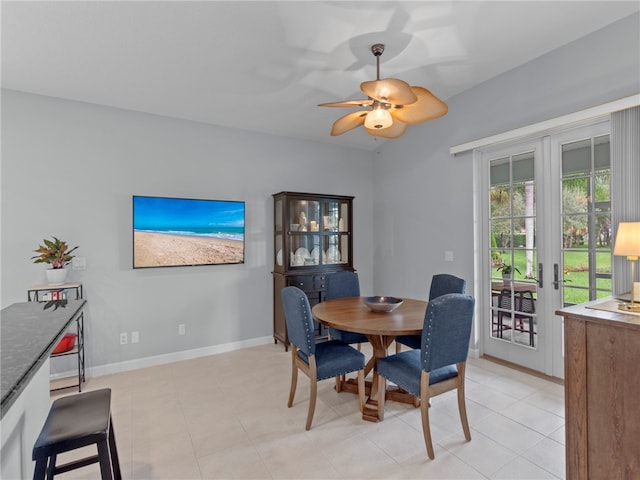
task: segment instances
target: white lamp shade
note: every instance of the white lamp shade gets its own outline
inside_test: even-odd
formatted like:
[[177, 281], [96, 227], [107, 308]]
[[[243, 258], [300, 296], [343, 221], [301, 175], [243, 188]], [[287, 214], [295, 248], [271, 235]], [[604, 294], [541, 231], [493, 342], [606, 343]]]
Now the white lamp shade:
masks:
[[392, 117], [389, 111], [383, 108], [375, 108], [366, 115], [365, 122], [365, 127], [372, 129], [380, 129], [387, 128], [392, 125], [393, 121]]
[[618, 226], [613, 255], [619, 256], [636, 257], [640, 256], [640, 222], [621, 222]]

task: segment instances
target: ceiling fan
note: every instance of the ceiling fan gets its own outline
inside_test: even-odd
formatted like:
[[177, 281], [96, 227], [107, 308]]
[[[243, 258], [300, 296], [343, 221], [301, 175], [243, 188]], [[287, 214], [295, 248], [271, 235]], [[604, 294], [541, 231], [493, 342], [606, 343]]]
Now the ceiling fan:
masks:
[[425, 88], [418, 86], [411, 86], [403, 80], [392, 78], [380, 79], [380, 57], [384, 51], [385, 44], [373, 44], [371, 50], [377, 61], [377, 80], [362, 82], [360, 86], [363, 93], [368, 96], [368, 100], [349, 100], [338, 102], [321, 103], [317, 106], [336, 107], [365, 107], [366, 109], [350, 113], [341, 117], [333, 123], [331, 132], [332, 136], [340, 135], [360, 126], [364, 125], [366, 132], [371, 135], [392, 139], [402, 136], [410, 124], [417, 124], [440, 117], [446, 114], [448, 110], [447, 105]]

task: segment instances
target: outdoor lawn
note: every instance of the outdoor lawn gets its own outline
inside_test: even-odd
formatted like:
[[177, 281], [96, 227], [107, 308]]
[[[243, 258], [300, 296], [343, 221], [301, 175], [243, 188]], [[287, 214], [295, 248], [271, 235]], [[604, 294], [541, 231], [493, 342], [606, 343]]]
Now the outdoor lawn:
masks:
[[[590, 301], [588, 288], [589, 284], [588, 257], [587, 249], [585, 246], [582, 252], [580, 248], [575, 248], [570, 251], [564, 250], [564, 278], [565, 282], [564, 299], [564, 304], [577, 304]], [[611, 266], [611, 249], [602, 249], [597, 252], [595, 260], [597, 274], [609, 275], [609, 278], [597, 278], [597, 299], [612, 295]], [[514, 281], [525, 280], [526, 268], [526, 250], [513, 250], [514, 264], [519, 271], [514, 272]], [[501, 278], [501, 272], [495, 266], [492, 271], [492, 277]], [[508, 254], [501, 256], [508, 263]]]

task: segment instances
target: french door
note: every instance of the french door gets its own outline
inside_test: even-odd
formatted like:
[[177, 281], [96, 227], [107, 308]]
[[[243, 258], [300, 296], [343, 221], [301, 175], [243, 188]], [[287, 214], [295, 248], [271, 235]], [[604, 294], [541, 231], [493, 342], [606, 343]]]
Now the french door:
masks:
[[481, 279], [479, 308], [483, 332], [482, 352], [486, 354], [551, 375], [563, 377], [562, 319], [553, 313], [564, 305], [583, 302], [611, 294], [610, 175], [608, 148], [608, 120], [584, 127], [562, 130], [538, 138], [508, 143], [476, 152], [476, 176], [479, 186], [477, 218], [481, 218], [477, 232], [482, 259], [478, 264]]
[[[552, 161], [558, 167], [552, 169], [552, 182], [557, 186], [552, 193], [554, 205], [559, 206], [559, 219], [554, 222], [552, 256], [554, 260], [551, 281], [554, 309], [598, 299], [612, 295], [612, 250], [613, 246], [611, 200], [610, 127], [607, 120], [584, 127], [557, 133], [550, 138]], [[552, 316], [551, 376], [564, 377], [563, 340], [563, 317]]]

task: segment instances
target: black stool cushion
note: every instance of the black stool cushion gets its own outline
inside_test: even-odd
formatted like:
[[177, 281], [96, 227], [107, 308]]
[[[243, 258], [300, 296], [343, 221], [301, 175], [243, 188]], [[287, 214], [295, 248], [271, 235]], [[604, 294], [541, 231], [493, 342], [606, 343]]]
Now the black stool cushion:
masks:
[[58, 399], [53, 402], [42, 430], [35, 443], [33, 450], [33, 460], [72, 450], [107, 440], [110, 422], [110, 409], [111, 389], [107, 388], [78, 394]]

